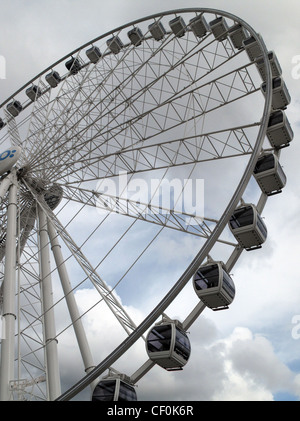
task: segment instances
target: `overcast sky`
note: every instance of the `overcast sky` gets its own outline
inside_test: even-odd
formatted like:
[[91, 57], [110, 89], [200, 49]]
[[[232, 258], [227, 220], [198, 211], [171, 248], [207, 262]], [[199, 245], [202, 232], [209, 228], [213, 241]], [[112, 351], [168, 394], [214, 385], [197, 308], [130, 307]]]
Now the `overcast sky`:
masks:
[[[300, 400], [300, 304], [299, 247], [300, 199], [299, 168], [300, 147], [299, 143], [300, 121], [300, 65], [298, 73], [297, 64], [300, 60], [300, 29], [299, 25], [300, 5], [298, 0], [253, 0], [249, 1], [227, 0], [192, 1], [188, 0], [153, 0], [149, 2], [138, 0], [28, 0], [5, 0], [1, 3], [0, 26], [0, 56], [5, 57], [6, 69], [5, 79], [0, 79], [0, 91], [1, 101], [49, 65], [83, 44], [110, 30], [144, 16], [175, 8], [208, 7], [229, 11], [247, 21], [264, 39], [268, 49], [275, 51], [282, 67], [284, 79], [292, 97], [292, 102], [286, 111], [294, 132], [294, 139], [290, 147], [283, 150], [281, 159], [288, 181], [283, 193], [270, 199], [264, 212], [269, 234], [267, 243], [259, 253], [244, 253], [234, 269], [234, 279], [239, 285], [239, 293], [229, 311], [213, 313], [207, 309], [190, 330], [190, 335], [193, 339], [191, 359], [182, 373], [166, 373], [157, 366], [140, 382], [137, 392], [140, 399], [157, 400]], [[132, 361], [142, 359], [143, 347], [139, 344], [133, 352], [136, 357], [127, 358], [123, 364], [128, 365], [128, 371], [135, 369]], [[97, 315], [89, 319], [90, 337], [97, 343]], [[63, 370], [68, 384], [72, 379], [73, 360], [67, 359]], [[81, 291], [78, 295], [78, 300], [85, 305], [93, 298], [90, 291]], [[139, 321], [146, 315], [143, 309], [130, 308]], [[186, 303], [184, 295], [174, 311], [179, 313]], [[106, 314], [107, 322], [106, 328], [110, 332], [110, 316]], [[106, 356], [106, 350], [100, 349], [98, 358]]]

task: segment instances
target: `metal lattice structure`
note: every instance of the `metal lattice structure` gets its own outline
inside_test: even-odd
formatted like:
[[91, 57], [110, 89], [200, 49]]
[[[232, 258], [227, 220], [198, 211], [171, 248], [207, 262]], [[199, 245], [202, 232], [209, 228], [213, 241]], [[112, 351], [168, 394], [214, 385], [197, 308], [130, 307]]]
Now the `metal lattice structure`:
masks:
[[[14, 166], [2, 174], [0, 192], [1, 200], [1, 285], [2, 319], [6, 329], [1, 342], [1, 399], [69, 400], [89, 385], [94, 388], [98, 378], [138, 341], [142, 339], [147, 329], [161, 317], [191, 279], [198, 268], [211, 255], [218, 255], [230, 272], [244, 249], [227, 228], [229, 220], [253, 180], [253, 170], [262, 151], [270, 151], [278, 158], [281, 147], [270, 145], [267, 134], [270, 115], [274, 109], [273, 69], [267, 49], [261, 37], [244, 20], [223, 11], [199, 8], [170, 11], [137, 20], [98, 37], [62, 58], [38, 75], [1, 104], [1, 147], [3, 151], [19, 147], [22, 152]], [[197, 243], [194, 258], [180, 266], [182, 276], [163, 288], [157, 305], [137, 327], [119, 296], [125, 283], [135, 289], [129, 275], [143, 272], [148, 258], [164, 235], [175, 235], [179, 249], [183, 238], [193, 238]], [[110, 354], [101, 361], [93, 361], [84, 319], [88, 312], [106, 304], [124, 333]], [[74, 346], [83, 358], [83, 366], [74, 385], [62, 391], [59, 355], [60, 342], [69, 329], [74, 329]], [[188, 191], [188, 179], [195, 183], [198, 178], [204, 178], [206, 193], [203, 208], [177, 206]], [[98, 292], [98, 298], [89, 310], [81, 311], [75, 301], [82, 288]], [[133, 385], [155, 365], [154, 361], [147, 360], [128, 378]], [[181, 324], [185, 330], [197, 319], [206, 306], [200, 301]], [[143, 194], [138, 198], [128, 191], [130, 186], [151, 185], [151, 180], [157, 181], [150, 195]], [[177, 185], [181, 187], [170, 199], [167, 206], [161, 203], [163, 183], [167, 180], [171, 191]], [[255, 205], [261, 214], [269, 195], [257, 187], [260, 193]], [[109, 190], [107, 186], [117, 185], [121, 173], [126, 175], [126, 182], [119, 191]], [[143, 240], [134, 242], [136, 232], [145, 232]], [[1, 154], [0, 160], [8, 159], [9, 154]]]

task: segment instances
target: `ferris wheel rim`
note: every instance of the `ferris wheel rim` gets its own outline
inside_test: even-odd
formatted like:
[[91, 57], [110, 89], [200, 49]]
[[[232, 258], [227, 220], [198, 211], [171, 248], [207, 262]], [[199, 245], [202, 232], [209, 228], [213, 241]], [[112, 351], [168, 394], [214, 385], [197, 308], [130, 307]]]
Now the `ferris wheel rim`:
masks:
[[[55, 400], [62, 401], [71, 399], [85, 387], [98, 377], [138, 340], [163, 312], [179, 293], [203, 261], [219, 237], [242, 196], [252, 174], [257, 159], [260, 153], [267, 129], [268, 119], [271, 110], [272, 90], [271, 88], [272, 84], [271, 69], [268, 61], [268, 51], [264, 42], [249, 24], [235, 15], [215, 9], [202, 8], [196, 9], [178, 9], [160, 14], [156, 14], [130, 23], [119, 28], [124, 28], [128, 26], [157, 16], [193, 11], [207, 13], [213, 13], [230, 18], [243, 25], [257, 41], [261, 47], [263, 59], [267, 69], [266, 76], [266, 91], [264, 109], [259, 132], [250, 158], [239, 184], [236, 189], [230, 201], [210, 236], [191, 263], [176, 283], [155, 308], [129, 336], [107, 357], [88, 374], [84, 377], [71, 388]], [[262, 193], [261, 198], [261, 208], [262, 210], [267, 199], [266, 195]], [[115, 30], [109, 33], [117, 31]]]
[[[155, 13], [142, 18], [136, 19], [128, 23], [119, 26], [83, 44], [79, 47], [67, 54], [60, 58], [45, 69], [41, 72], [36, 75], [13, 93], [6, 100], [0, 104], [0, 109], [2, 108], [11, 100], [18, 94], [23, 91], [28, 87], [35, 81], [47, 72], [51, 70], [56, 66], [76, 54], [83, 49], [104, 38], [122, 30], [128, 27], [133, 26], [145, 21], [159, 17], [167, 16], [171, 14], [188, 13], [194, 12], [197, 13], [207, 13], [219, 15], [231, 19], [240, 23], [249, 30], [258, 43], [260, 40], [257, 33], [253, 29], [247, 22], [233, 14], [219, 9], [201, 8], [180, 8], [178, 9], [171, 10]], [[268, 95], [267, 91], [265, 95]], [[268, 85], [267, 88], [268, 91]]]
[[[267, 124], [267, 118], [270, 112], [271, 104], [271, 76], [270, 69], [267, 58], [267, 50], [264, 44], [262, 44], [258, 34], [245, 22], [236, 16], [216, 9], [193, 8], [191, 9], [179, 9], [155, 14], [139, 19], [108, 32], [78, 48], [45, 70], [17, 91], [3, 103], [1, 104], [0, 108], [5, 105], [8, 101], [53, 67], [87, 46], [91, 45], [95, 41], [127, 27], [149, 19], [176, 13], [191, 12], [213, 13], [230, 18], [242, 23], [256, 39], [259, 43], [262, 49], [264, 60], [268, 70], [267, 75], [267, 83], [266, 96], [262, 120], [256, 142], [246, 169], [242, 178], [229, 204], [223, 214], [209, 239], [199, 253], [186, 270], [180, 279], [184, 276], [184, 279], [189, 279], [192, 272], [194, 272], [209, 252], [209, 247], [213, 245], [224, 228], [220, 228], [227, 223], [229, 216], [236, 206], [242, 195], [242, 191], [246, 186], [252, 173], [257, 158], [260, 152], [261, 146], [265, 135]], [[175, 284], [177, 289], [171, 288], [177, 293], [171, 297], [166, 298], [168, 294], [162, 299], [163, 304], [157, 312], [144, 320], [141, 324], [141, 328], [136, 335], [138, 339], [163, 311], [180, 291], [187, 282], [178, 282]], [[99, 365], [95, 369], [84, 378], [85, 384], [89, 383], [106, 369]], [[57, 400], [65, 400], [69, 399], [74, 391], [68, 392], [60, 396]], [[109, 365], [113, 364], [110, 359], [110, 363], [106, 362]], [[81, 382], [79, 387], [84, 387]], [[130, 336], [132, 337], [135, 333], [134, 331]], [[120, 352], [123, 354], [123, 348]], [[228, 217], [226, 220], [225, 213]]]
[[[263, 113], [263, 119], [254, 149], [251, 156], [250, 160], [244, 173], [244, 181], [241, 180], [239, 186], [224, 213], [223, 216], [227, 213], [227, 217], [235, 207], [241, 196], [242, 184], [247, 185], [246, 178], [251, 175], [255, 162], [259, 154], [261, 145], [265, 134], [267, 121], [265, 121], [270, 111], [271, 103], [271, 83], [270, 68], [267, 77], [267, 91], [264, 110]], [[204, 259], [209, 252], [209, 246], [214, 244], [217, 238], [219, 238], [219, 233], [222, 232], [221, 225], [228, 223], [222, 216], [209, 240], [205, 243], [206, 247], [201, 248], [201, 257], [199, 256], [194, 259], [195, 263], [192, 263], [184, 273], [185, 278], [190, 278], [190, 273], [195, 272], [200, 261]], [[186, 284], [178, 281], [176, 285], [178, 285], [178, 289], [172, 288], [176, 294], [172, 294], [172, 297], [168, 297], [169, 301], [165, 301], [167, 296], [161, 301], [164, 301], [164, 305], [160, 307], [159, 311], [151, 316], [151, 318], [146, 318], [141, 325], [143, 327], [138, 332], [138, 328], [131, 336], [132, 336], [137, 332], [136, 336], [141, 337], [144, 332], [163, 311], [168, 306], [169, 302], [173, 301], [173, 296], [177, 296], [183, 286]], [[179, 10], [166, 12], [162, 14], [167, 15], [175, 13], [193, 11], [207, 13], [215, 13], [232, 18], [234, 15], [212, 9], [177, 9]], [[121, 29], [145, 20], [162, 15], [158, 13], [154, 15], [132, 22], [107, 33], [101, 37], [106, 36]], [[90, 383], [94, 378], [98, 377], [102, 368], [99, 369], [100, 364], [84, 379]], [[267, 51], [264, 45], [262, 49], [265, 62], [267, 64]], [[96, 41], [94, 40], [80, 47], [76, 52]], [[254, 32], [251, 32], [248, 25], [244, 25], [255, 38], [258, 35]], [[56, 400], [65, 400], [67, 392]], [[74, 54], [73, 52], [60, 60], [59, 63]], [[29, 85], [40, 76], [40, 74], [31, 81], [26, 84], [25, 87]], [[20, 91], [18, 91], [4, 103], [0, 107], [4, 105]], [[54, 64], [41, 73], [41, 76], [43, 74], [54, 66]], [[244, 22], [235, 16], [233, 20]], [[257, 37], [259, 44], [261, 40]], [[122, 348], [121, 355], [124, 352]], [[106, 363], [110, 366], [112, 363]], [[71, 398], [69, 394], [67, 399]]]

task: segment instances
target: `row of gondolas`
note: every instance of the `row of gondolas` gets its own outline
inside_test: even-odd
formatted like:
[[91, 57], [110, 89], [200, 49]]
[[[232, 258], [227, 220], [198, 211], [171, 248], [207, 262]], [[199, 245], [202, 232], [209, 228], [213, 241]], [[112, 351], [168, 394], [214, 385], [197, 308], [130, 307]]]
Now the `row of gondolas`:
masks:
[[[289, 93], [281, 75], [281, 68], [275, 54], [271, 51], [268, 55], [272, 73], [272, 107], [266, 135], [271, 145], [270, 151], [262, 153], [256, 164], [253, 175], [264, 194], [270, 196], [281, 192], [286, 183], [286, 177], [278, 158], [278, 150], [289, 145], [293, 137], [293, 132], [284, 111], [291, 100]], [[180, 322], [176, 320], [163, 320], [150, 329], [146, 339], [146, 348], [149, 358], [157, 364], [167, 370], [180, 370], [188, 361], [191, 350], [190, 341]], [[235, 296], [235, 285], [223, 262], [208, 259], [206, 263], [202, 264], [193, 277], [193, 286], [197, 295], [206, 306], [214, 310], [228, 308]], [[266, 94], [266, 74], [264, 61], [261, 55], [261, 50], [254, 37], [248, 37], [242, 25], [235, 25], [231, 28], [228, 27], [224, 18], [220, 17], [207, 24], [203, 16], [198, 16], [190, 21], [190, 27], [196, 36], [203, 37], [210, 30], [218, 41], [224, 41], [229, 35], [234, 46], [239, 49], [244, 48], [252, 62], [254, 61], [263, 80], [261, 87], [262, 93]], [[261, 247], [267, 237], [267, 228], [255, 205], [242, 203], [234, 212], [229, 221], [230, 230], [238, 242], [239, 246], [247, 250], [253, 250]], [[94, 390], [92, 400], [98, 401], [109, 400], [137, 400], [135, 389], [129, 378], [122, 374], [111, 374], [101, 380]], [[177, 17], [170, 22], [170, 27], [176, 36], [181, 37], [185, 34], [187, 27], [181, 17]], [[162, 40], [166, 32], [161, 23], [154, 23], [148, 27], [152, 35], [157, 40]], [[137, 45], [142, 41], [142, 35], [140, 31], [134, 30], [127, 35], [132, 37], [132, 42]], [[115, 39], [114, 52], [119, 52], [123, 45]]]
[[[262, 153], [256, 164], [253, 175], [264, 194], [271, 195], [281, 192], [286, 183], [286, 177], [279, 161], [277, 151], [282, 148], [288, 146], [293, 138], [293, 132], [286, 116], [285, 110], [291, 99], [289, 93], [281, 75], [281, 68], [275, 54], [271, 51], [268, 56], [272, 72], [272, 108], [269, 118], [266, 135], [271, 145], [270, 151]], [[256, 39], [248, 34], [241, 24], [236, 24], [229, 28], [226, 21], [223, 17], [218, 17], [208, 24], [203, 15], [198, 15], [186, 25], [182, 16], [177, 16], [169, 22], [170, 29], [176, 37], [180, 38], [184, 36], [187, 31], [192, 31], [196, 37], [201, 38], [212, 33], [216, 40], [220, 42], [230, 38], [234, 48], [245, 50], [250, 60], [254, 62], [263, 80], [261, 91], [265, 96], [266, 90], [266, 69], [260, 46]], [[152, 328], [149, 332], [146, 339], [146, 348], [149, 358], [157, 364], [167, 370], [179, 370], [187, 363], [192, 349], [187, 335], [178, 320], [163, 320]], [[232, 303], [235, 295], [235, 286], [223, 262], [209, 260], [199, 267], [193, 278], [193, 286], [197, 295], [206, 306], [214, 310], [226, 308]], [[261, 247], [267, 237], [267, 229], [254, 204], [242, 204], [234, 212], [229, 221], [229, 228], [241, 247], [247, 250], [251, 250]], [[106, 376], [97, 384], [92, 395], [92, 401], [132, 401], [137, 400], [134, 386], [126, 375], [118, 373]], [[147, 36], [152, 37], [157, 41], [163, 40], [167, 33], [161, 21], [156, 21], [149, 26], [149, 33], [144, 36], [141, 30], [135, 27], [129, 31], [127, 35], [132, 45], [139, 46]], [[108, 53], [118, 54], [125, 46], [119, 37], [115, 36], [107, 40]], [[70, 76], [77, 73], [84, 67], [78, 58], [72, 57], [65, 64]], [[96, 63], [101, 59], [102, 55], [98, 47], [94, 46], [85, 51], [90, 63]], [[62, 80], [57, 71], [53, 70], [44, 77], [51, 88], [55, 88]], [[10, 116], [17, 117], [23, 108], [19, 101], [14, 100], [6, 106]], [[35, 84], [26, 89], [26, 94], [30, 101], [34, 101], [43, 94]], [[0, 118], [0, 130], [5, 124]]]

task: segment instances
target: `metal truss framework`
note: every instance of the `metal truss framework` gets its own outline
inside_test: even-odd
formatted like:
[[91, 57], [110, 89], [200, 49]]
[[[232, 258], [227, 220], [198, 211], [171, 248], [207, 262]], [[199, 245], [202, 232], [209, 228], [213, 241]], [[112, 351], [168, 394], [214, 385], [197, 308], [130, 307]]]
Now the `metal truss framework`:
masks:
[[[24, 99], [21, 117], [14, 118], [5, 110], [3, 116], [8, 133], [1, 138], [1, 145], [9, 144], [22, 146], [23, 154], [13, 180], [8, 176], [2, 180], [1, 209], [2, 220], [0, 252], [5, 261], [4, 280], [15, 272], [12, 261], [8, 270], [8, 249], [13, 253], [12, 259], [17, 263], [19, 310], [3, 308], [3, 314], [7, 316], [11, 341], [4, 357], [13, 353], [14, 319], [18, 319], [18, 333], [22, 340], [18, 344], [18, 374], [13, 374], [14, 366], [8, 364], [10, 372], [2, 374], [2, 400], [10, 399], [13, 395], [21, 399], [30, 396], [40, 399], [68, 400], [90, 383], [92, 388], [97, 378], [142, 336], [180, 292], [216, 243], [220, 243], [231, 251], [226, 266], [231, 270], [242, 251], [241, 247], [222, 234], [230, 216], [240, 200], [249, 182], [255, 163], [263, 145], [268, 117], [271, 107], [271, 77], [266, 48], [260, 37], [247, 23], [228, 13], [206, 9], [183, 9], [148, 17], [116, 29], [81, 47], [47, 69], [1, 104], [1, 108], [33, 83], [41, 93], [34, 102]], [[72, 204], [105, 210], [108, 215], [116, 213], [136, 221], [151, 222], [160, 230], [169, 229], [204, 239], [204, 245], [169, 292], [145, 320], [137, 327], [109, 285], [99, 275], [97, 265], [91, 263], [85, 255], [82, 248], [69, 232], [63, 218], [64, 206]], [[223, 162], [241, 158], [248, 158], [247, 166], [229, 203], [221, 217], [216, 218], [165, 209], [146, 202], [136, 201], [103, 193], [94, 189], [94, 182], [116, 177], [122, 172], [133, 176], [137, 174], [142, 176], [161, 170], [192, 168], [199, 164]], [[233, 24], [240, 23], [246, 32], [258, 41], [265, 62], [267, 78], [267, 94], [262, 102], [255, 63], [249, 60], [243, 49], [236, 49], [228, 36], [222, 43], [209, 33], [200, 39], [195, 36], [187, 25], [185, 37], [177, 37], [169, 30], [159, 44], [149, 33], [148, 22], [161, 22], [183, 13], [187, 18], [200, 15], [210, 17], [223, 16]], [[90, 282], [99, 293], [99, 300], [106, 303], [129, 337], [97, 366], [92, 359], [74, 297], [75, 290], [86, 281]], [[50, 302], [52, 280], [57, 272], [61, 281], [70, 315], [84, 363], [86, 376], [67, 392], [61, 394], [56, 358], [59, 333], [55, 332], [54, 310], [57, 303]], [[87, 47], [101, 42], [102, 48], [109, 36], [122, 37], [127, 30], [138, 25], [145, 27], [143, 41], [139, 47], [126, 42], [119, 54], [112, 54], [107, 47], [96, 64], [87, 62], [84, 53]], [[69, 56], [77, 59], [81, 67], [79, 72], [65, 74], [57, 88], [51, 89], [42, 79], [51, 70], [59, 68]], [[54, 211], [45, 198], [54, 185], [62, 188], [61, 219]], [[71, 285], [66, 268], [68, 258], [77, 263], [82, 273], [81, 282], [76, 286]], [[260, 97], [260, 118], [248, 119], [238, 111]], [[206, 308], [201, 301], [182, 324], [186, 330]], [[154, 364], [149, 360], [130, 377], [135, 384]], [[6, 228], [15, 219], [17, 235], [15, 239]], [[48, 266], [50, 247], [55, 260], [55, 270]], [[262, 194], [257, 206], [261, 212], [266, 201], [266, 196]], [[6, 210], [15, 206], [19, 213], [9, 218]], [[69, 258], [62, 256], [58, 239], [62, 241]], [[156, 239], [156, 234], [145, 249]], [[2, 298], [7, 295], [1, 288]], [[15, 246], [7, 246], [9, 240]], [[136, 261], [144, 254], [142, 250]]]

